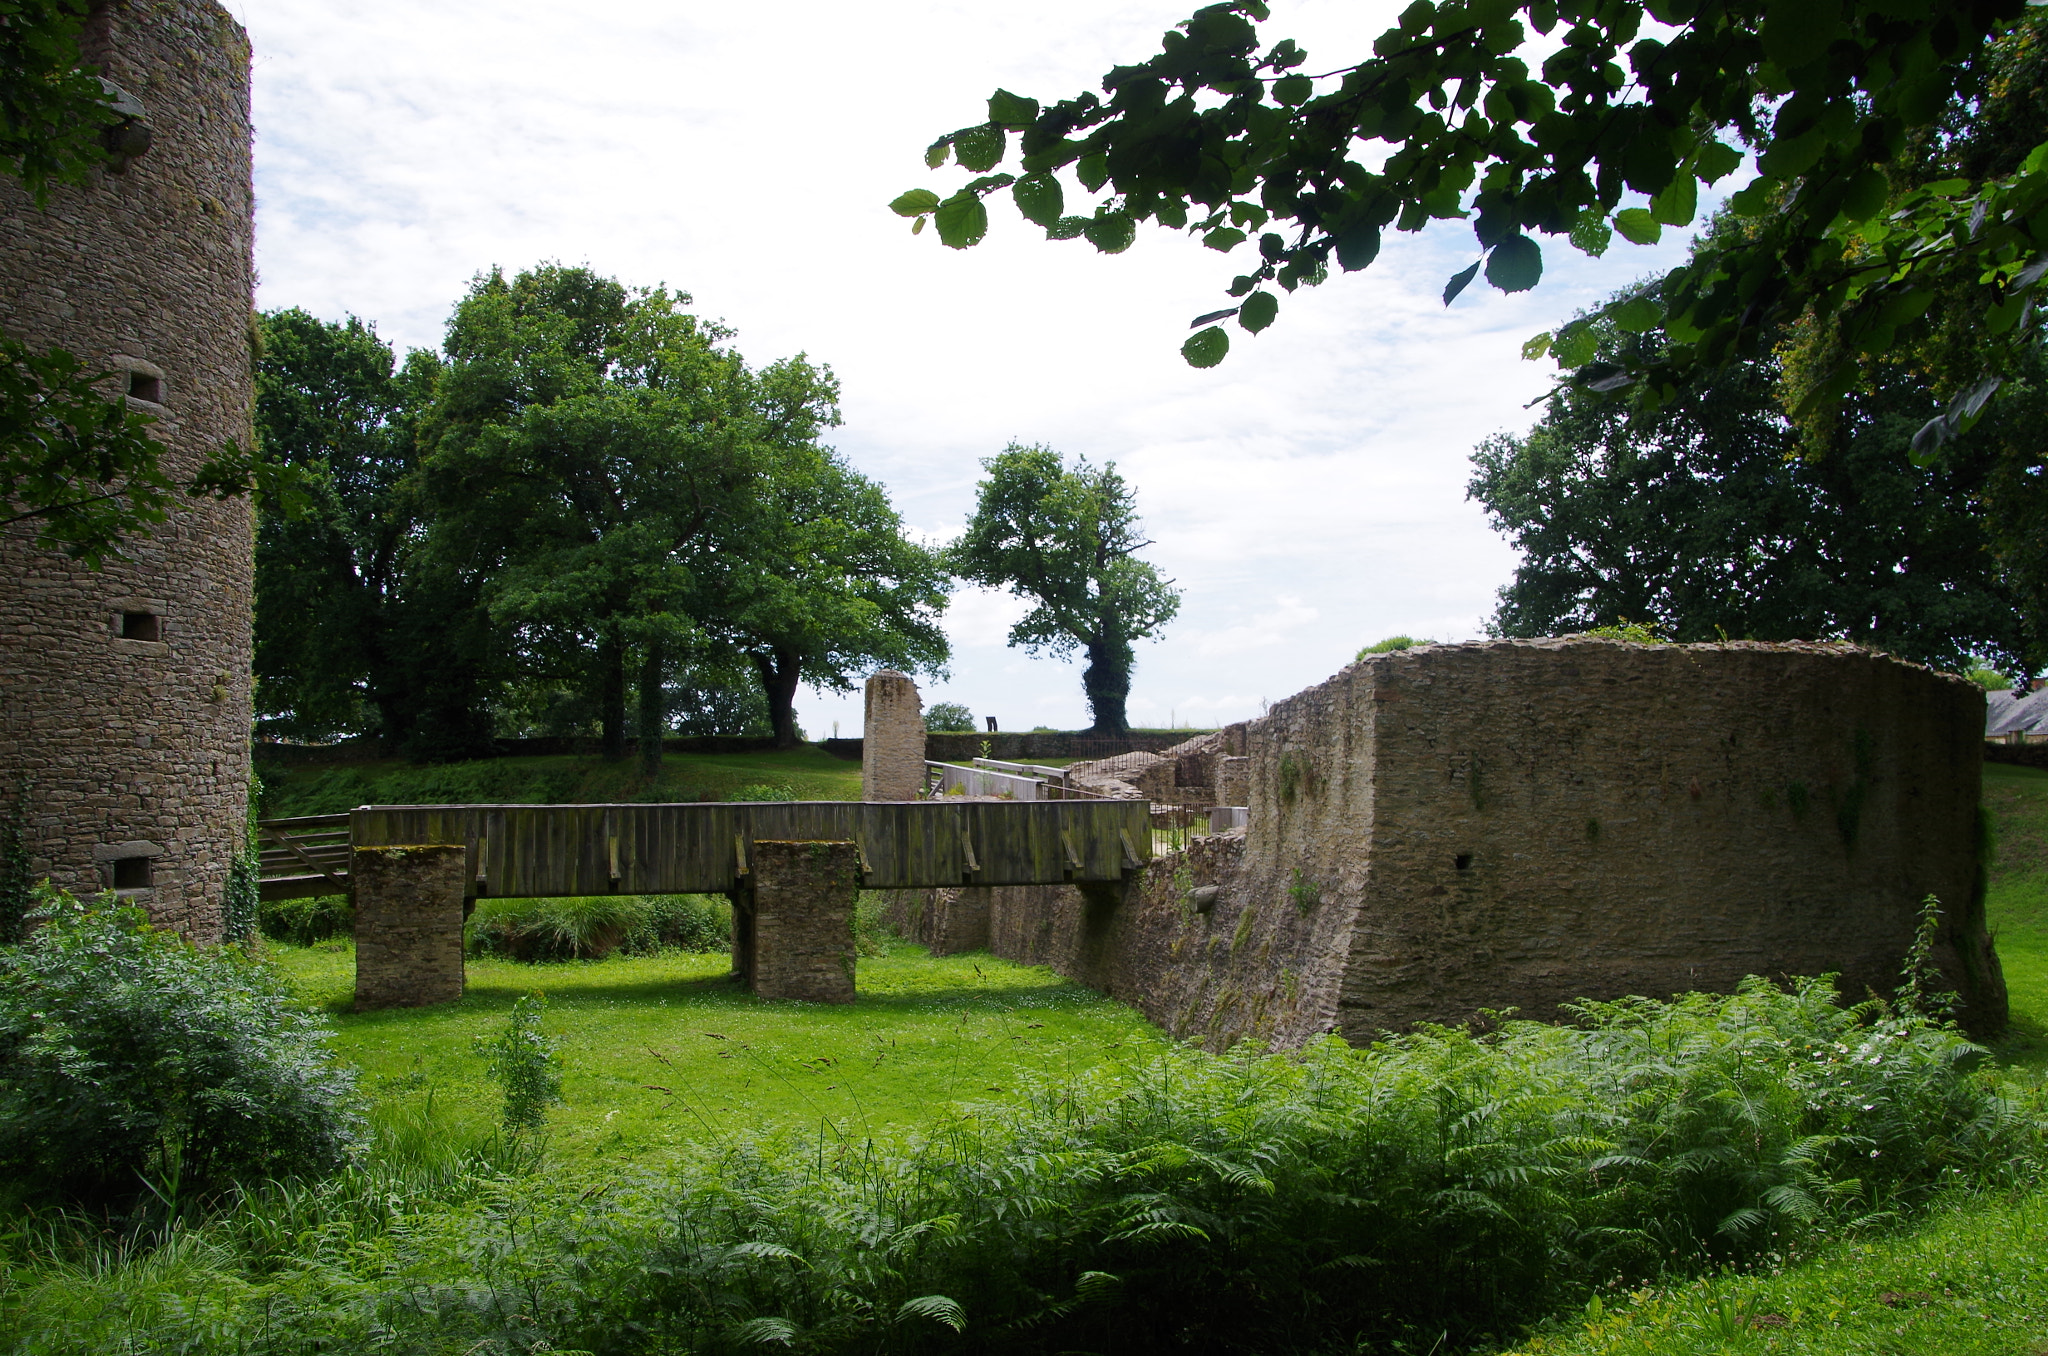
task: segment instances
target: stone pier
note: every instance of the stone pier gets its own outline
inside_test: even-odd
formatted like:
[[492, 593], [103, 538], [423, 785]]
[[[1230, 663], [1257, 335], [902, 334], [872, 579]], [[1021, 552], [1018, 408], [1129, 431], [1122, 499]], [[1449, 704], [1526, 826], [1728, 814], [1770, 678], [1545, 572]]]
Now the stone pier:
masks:
[[854, 1001], [856, 954], [851, 927], [861, 876], [860, 848], [851, 841], [754, 841], [747, 886], [735, 896], [734, 968], [754, 993], [763, 998], [845, 1003]]
[[460, 998], [464, 990], [463, 934], [467, 851], [462, 844], [355, 847], [351, 873], [355, 905], [356, 973], [355, 1004], [357, 1010], [431, 1005]]
[[920, 697], [915, 684], [907, 674], [885, 669], [872, 676], [866, 683], [863, 740], [862, 799], [868, 802], [910, 801], [917, 798], [925, 779], [925, 730]]

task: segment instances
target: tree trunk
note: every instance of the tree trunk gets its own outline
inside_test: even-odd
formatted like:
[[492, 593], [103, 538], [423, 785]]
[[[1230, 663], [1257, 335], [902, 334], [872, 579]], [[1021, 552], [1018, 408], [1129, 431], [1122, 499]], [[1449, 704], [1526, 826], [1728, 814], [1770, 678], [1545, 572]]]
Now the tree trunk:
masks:
[[800, 743], [793, 710], [794, 697], [801, 677], [800, 659], [788, 650], [776, 649], [766, 654], [755, 652], [753, 658], [760, 675], [770, 713], [776, 748], [794, 748]]
[[1088, 662], [1083, 674], [1084, 691], [1094, 719], [1088, 734], [1103, 737], [1123, 737], [1129, 734], [1126, 705], [1130, 689], [1134, 657], [1130, 644], [1113, 632], [1090, 639], [1085, 648]]
[[605, 759], [623, 759], [626, 755], [625, 720], [626, 700], [625, 657], [622, 640], [608, 633], [599, 643], [597, 656], [602, 736], [601, 751]]
[[651, 782], [660, 775], [667, 713], [665, 681], [665, 647], [659, 638], [648, 640], [643, 654], [638, 687], [638, 725], [641, 771]]

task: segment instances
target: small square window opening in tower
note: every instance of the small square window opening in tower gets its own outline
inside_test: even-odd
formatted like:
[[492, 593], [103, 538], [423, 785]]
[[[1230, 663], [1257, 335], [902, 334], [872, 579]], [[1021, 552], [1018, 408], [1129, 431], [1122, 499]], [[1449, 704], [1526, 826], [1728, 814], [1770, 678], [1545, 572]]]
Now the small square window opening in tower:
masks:
[[144, 611], [124, 611], [121, 616], [121, 627], [120, 634], [122, 639], [153, 642], [162, 641], [161, 619], [157, 614]]
[[151, 888], [153, 883], [152, 858], [145, 856], [115, 858], [111, 863], [113, 888], [118, 891]]
[[163, 391], [163, 378], [138, 370], [131, 369], [128, 374], [128, 395], [133, 398], [153, 403], [162, 403]]

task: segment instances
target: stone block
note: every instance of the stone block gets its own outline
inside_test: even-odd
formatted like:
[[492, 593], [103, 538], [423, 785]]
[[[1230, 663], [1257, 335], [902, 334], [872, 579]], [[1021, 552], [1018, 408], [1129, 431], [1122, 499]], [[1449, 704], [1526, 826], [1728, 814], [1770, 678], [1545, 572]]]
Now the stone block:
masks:
[[925, 731], [920, 697], [914, 681], [906, 674], [885, 669], [872, 676], [866, 683], [864, 710], [862, 799], [868, 803], [917, 800], [925, 779]]
[[352, 857], [356, 950], [355, 1006], [358, 1010], [432, 1005], [461, 998], [464, 988], [463, 941], [467, 849], [461, 844], [355, 847]]
[[750, 885], [739, 902], [746, 921], [736, 928], [736, 967], [754, 993], [763, 998], [845, 1003], [854, 1001], [856, 956], [851, 925], [860, 882], [860, 848], [853, 842], [755, 840], [750, 856]]

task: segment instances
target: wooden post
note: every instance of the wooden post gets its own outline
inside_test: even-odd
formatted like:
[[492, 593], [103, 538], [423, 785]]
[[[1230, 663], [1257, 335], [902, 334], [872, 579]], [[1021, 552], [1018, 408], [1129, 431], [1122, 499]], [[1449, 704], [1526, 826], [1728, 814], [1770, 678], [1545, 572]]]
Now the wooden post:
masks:
[[851, 927], [860, 881], [860, 850], [854, 841], [756, 841], [751, 845], [744, 975], [754, 993], [765, 998], [844, 1003], [854, 1001], [856, 955]]
[[430, 1005], [459, 999], [464, 991], [463, 928], [468, 854], [464, 844], [355, 847], [350, 878], [354, 888], [356, 953], [355, 1007], [359, 1010]]

